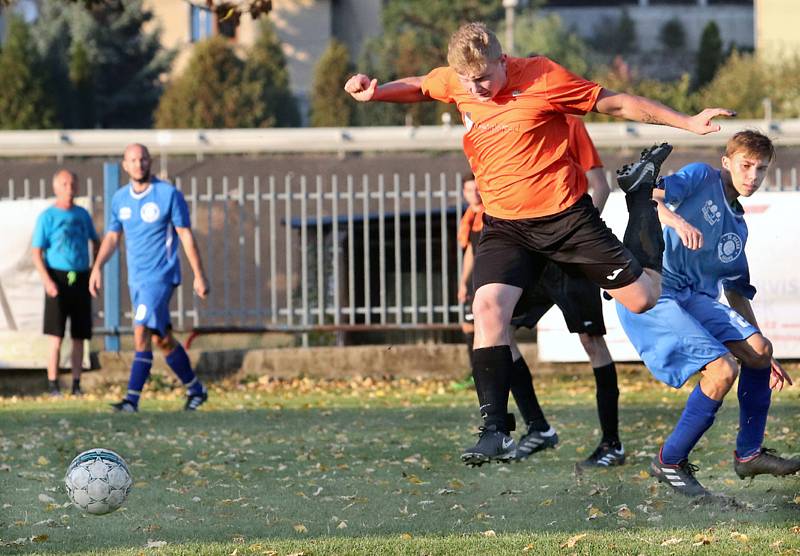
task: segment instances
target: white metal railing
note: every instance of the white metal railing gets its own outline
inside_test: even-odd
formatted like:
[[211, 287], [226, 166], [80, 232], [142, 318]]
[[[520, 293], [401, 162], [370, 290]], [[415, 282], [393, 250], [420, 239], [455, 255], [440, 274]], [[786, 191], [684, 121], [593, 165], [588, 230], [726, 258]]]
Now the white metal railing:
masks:
[[[202, 327], [261, 327], [299, 331], [345, 329], [357, 327], [444, 328], [463, 323], [463, 308], [455, 298], [463, 259], [455, 240], [463, 207], [460, 174], [416, 174], [371, 176], [301, 175], [273, 176], [206, 178], [175, 181], [185, 195], [211, 287], [210, 299], [202, 303], [193, 295], [189, 269], [185, 268], [184, 280], [173, 301], [173, 319], [178, 330]], [[0, 201], [49, 197], [51, 193], [43, 180], [32, 184], [27, 180], [0, 188]], [[797, 172], [776, 170], [769, 173], [765, 190], [799, 190]], [[87, 192], [95, 221], [101, 229], [104, 200], [101, 186], [87, 179], [80, 189]], [[121, 306], [130, 319], [130, 308], [123, 265]]]
[[[199, 156], [208, 154], [314, 152], [417, 151], [436, 151], [459, 150], [465, 129], [462, 125], [403, 127], [301, 128], [189, 130], [72, 130], [0, 131], [0, 157], [52, 156], [60, 159], [73, 156], [117, 156], [130, 142], [140, 142], [148, 145], [154, 154], [189, 154]], [[604, 148], [648, 146], [656, 142], [667, 141], [677, 146], [721, 146], [735, 132], [742, 129], [760, 129], [769, 134], [779, 146], [800, 145], [800, 119], [778, 121], [721, 119], [722, 132], [701, 136], [673, 128], [627, 122], [586, 124], [596, 146]]]

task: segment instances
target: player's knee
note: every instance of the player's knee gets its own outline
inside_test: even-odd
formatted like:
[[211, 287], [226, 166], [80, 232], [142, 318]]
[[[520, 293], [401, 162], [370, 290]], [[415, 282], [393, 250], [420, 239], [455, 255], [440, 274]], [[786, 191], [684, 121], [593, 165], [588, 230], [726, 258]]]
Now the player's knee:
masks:
[[743, 364], [752, 368], [764, 368], [770, 366], [773, 353], [773, 346], [769, 340], [759, 334], [748, 342], [751, 348], [749, 352], [745, 354], [741, 354], [740, 358]]
[[714, 384], [715, 390], [723, 395], [729, 391], [735, 382], [739, 371], [738, 366], [735, 360], [732, 356], [728, 356], [721, 359], [714, 365], [713, 372], [708, 375], [712, 380]]
[[658, 298], [654, 298], [649, 295], [644, 295], [626, 303], [625, 306], [631, 313], [640, 314], [645, 312], [652, 308], [656, 305]]

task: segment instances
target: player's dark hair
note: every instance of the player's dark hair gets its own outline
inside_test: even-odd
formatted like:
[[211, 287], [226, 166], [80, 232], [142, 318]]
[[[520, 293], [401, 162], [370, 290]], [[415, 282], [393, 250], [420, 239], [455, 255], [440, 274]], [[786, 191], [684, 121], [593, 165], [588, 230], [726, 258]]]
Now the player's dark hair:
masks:
[[775, 148], [770, 138], [758, 131], [754, 130], [745, 130], [736, 133], [727, 143], [725, 155], [730, 158], [737, 152], [743, 152], [748, 155], [756, 156], [760, 158], [765, 158], [772, 162], [775, 155]]

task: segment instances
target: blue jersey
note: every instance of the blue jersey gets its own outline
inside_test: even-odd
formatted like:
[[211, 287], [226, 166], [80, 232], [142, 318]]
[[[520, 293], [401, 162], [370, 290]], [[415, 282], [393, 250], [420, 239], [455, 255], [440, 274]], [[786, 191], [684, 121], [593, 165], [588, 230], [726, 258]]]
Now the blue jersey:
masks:
[[128, 284], [134, 286], [151, 283], [176, 285], [180, 283], [180, 265], [178, 239], [175, 228], [190, 228], [190, 219], [187, 206], [182, 193], [169, 183], [153, 178], [150, 186], [144, 191], [137, 194], [129, 184], [117, 191], [112, 198], [112, 212], [109, 230], [113, 232], [124, 231], [127, 250]]
[[664, 178], [660, 185], [665, 191], [665, 201], [678, 215], [703, 233], [703, 247], [698, 250], [690, 250], [683, 245], [676, 231], [670, 227], [664, 227], [665, 249], [663, 259], [663, 289], [675, 291], [688, 290], [718, 299], [720, 294], [720, 284], [726, 290], [732, 290], [751, 300], [757, 291], [750, 283], [749, 269], [744, 250], [748, 235], [742, 207], [737, 201], [731, 206], [726, 199], [720, 171], [704, 163], [694, 163], [684, 167], [677, 173]]
[[88, 241], [98, 239], [91, 217], [85, 209], [76, 205], [68, 209], [63, 209], [53, 205], [43, 212], [37, 219], [33, 235], [32, 246], [44, 250], [45, 254], [44, 258], [46, 266], [52, 269], [63, 271], [85, 271], [89, 269], [89, 258]]

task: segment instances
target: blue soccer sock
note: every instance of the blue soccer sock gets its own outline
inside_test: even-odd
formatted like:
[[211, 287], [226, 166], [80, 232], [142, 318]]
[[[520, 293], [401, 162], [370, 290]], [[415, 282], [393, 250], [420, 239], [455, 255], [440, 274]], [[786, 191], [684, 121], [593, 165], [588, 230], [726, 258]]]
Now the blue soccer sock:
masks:
[[153, 356], [151, 351], [136, 351], [130, 373], [127, 393], [125, 399], [137, 406], [144, 386], [150, 374]]
[[175, 348], [165, 358], [168, 365], [179, 378], [186, 387], [189, 395], [193, 395], [202, 394], [204, 387], [192, 370], [190, 361], [186, 352], [180, 344], [177, 344]]
[[666, 464], [677, 464], [688, 458], [689, 453], [705, 432], [713, 424], [716, 413], [723, 402], [714, 400], [705, 395], [698, 384], [689, 396], [684, 410], [675, 428], [664, 444], [661, 451], [661, 461]]
[[738, 395], [740, 409], [739, 428], [736, 444], [736, 455], [741, 459], [745, 459], [759, 453], [763, 441], [769, 407], [771, 400], [771, 390], [769, 386], [770, 374], [770, 367], [758, 369], [742, 365], [739, 376]]

